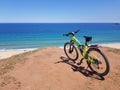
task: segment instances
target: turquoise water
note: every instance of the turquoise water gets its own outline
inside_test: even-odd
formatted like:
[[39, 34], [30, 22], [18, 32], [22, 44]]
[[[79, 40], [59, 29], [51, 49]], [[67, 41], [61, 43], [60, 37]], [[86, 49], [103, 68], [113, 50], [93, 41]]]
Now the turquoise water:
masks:
[[82, 36], [86, 35], [88, 36], [92, 36], [93, 38], [91, 43], [95, 43], [99, 44], [106, 43], [120, 43], [120, 24], [108, 23], [1, 23], [0, 26], [0, 49], [17, 49], [34, 48], [40, 48], [48, 46], [63, 46], [65, 42], [69, 40], [71, 38], [69, 37], [64, 37], [63, 34], [66, 33], [80, 29], [80, 32], [76, 35], [78, 39], [79, 39], [81, 43], [84, 43], [84, 40]]

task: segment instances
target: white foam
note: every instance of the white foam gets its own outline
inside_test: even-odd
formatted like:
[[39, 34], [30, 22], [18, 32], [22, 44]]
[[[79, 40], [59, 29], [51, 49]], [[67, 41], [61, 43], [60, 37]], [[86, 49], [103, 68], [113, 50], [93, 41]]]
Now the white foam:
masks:
[[27, 48], [25, 49], [1, 49], [0, 52], [0, 59], [4, 59], [12, 56], [15, 55], [26, 52], [32, 51], [38, 49], [36, 48]]
[[65, 47], [63, 46], [59, 46], [59, 48], [63, 49]]

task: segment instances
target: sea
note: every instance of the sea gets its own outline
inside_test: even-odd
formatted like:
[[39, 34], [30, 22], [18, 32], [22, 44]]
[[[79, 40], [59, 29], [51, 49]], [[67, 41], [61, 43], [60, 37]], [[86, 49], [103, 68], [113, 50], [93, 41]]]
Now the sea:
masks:
[[81, 30], [76, 34], [77, 39], [79, 40], [81, 44], [84, 44], [85, 40], [84, 40], [83, 36], [92, 36], [92, 42], [91, 40], [90, 44], [103, 44], [116, 43], [120, 43], [120, 23], [0, 23], [0, 50], [5, 50], [22, 49], [30, 49], [41, 48], [45, 47], [54, 46], [63, 47], [65, 42], [66, 42], [70, 41], [70, 37], [66, 37], [62, 35], [71, 32], [73, 32], [79, 29]]

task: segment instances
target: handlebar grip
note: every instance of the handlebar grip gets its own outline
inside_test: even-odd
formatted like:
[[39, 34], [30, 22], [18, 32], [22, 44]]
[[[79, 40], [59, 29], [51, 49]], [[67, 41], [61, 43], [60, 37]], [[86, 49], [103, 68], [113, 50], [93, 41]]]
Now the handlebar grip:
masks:
[[73, 33], [77, 33], [81, 30], [79, 28], [78, 30]]
[[78, 30], [74, 32], [70, 32], [67, 34], [63, 34], [63, 36], [67, 36], [72, 35], [73, 36], [81, 30], [79, 28]]

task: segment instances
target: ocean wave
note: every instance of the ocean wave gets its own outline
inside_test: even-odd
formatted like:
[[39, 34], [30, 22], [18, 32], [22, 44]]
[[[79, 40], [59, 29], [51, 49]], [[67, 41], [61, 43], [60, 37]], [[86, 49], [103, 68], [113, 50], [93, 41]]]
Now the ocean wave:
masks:
[[18, 49], [9, 49], [3, 48], [5, 49], [0, 49], [0, 51], [30, 51], [38, 49], [39, 48], [30, 48]]

